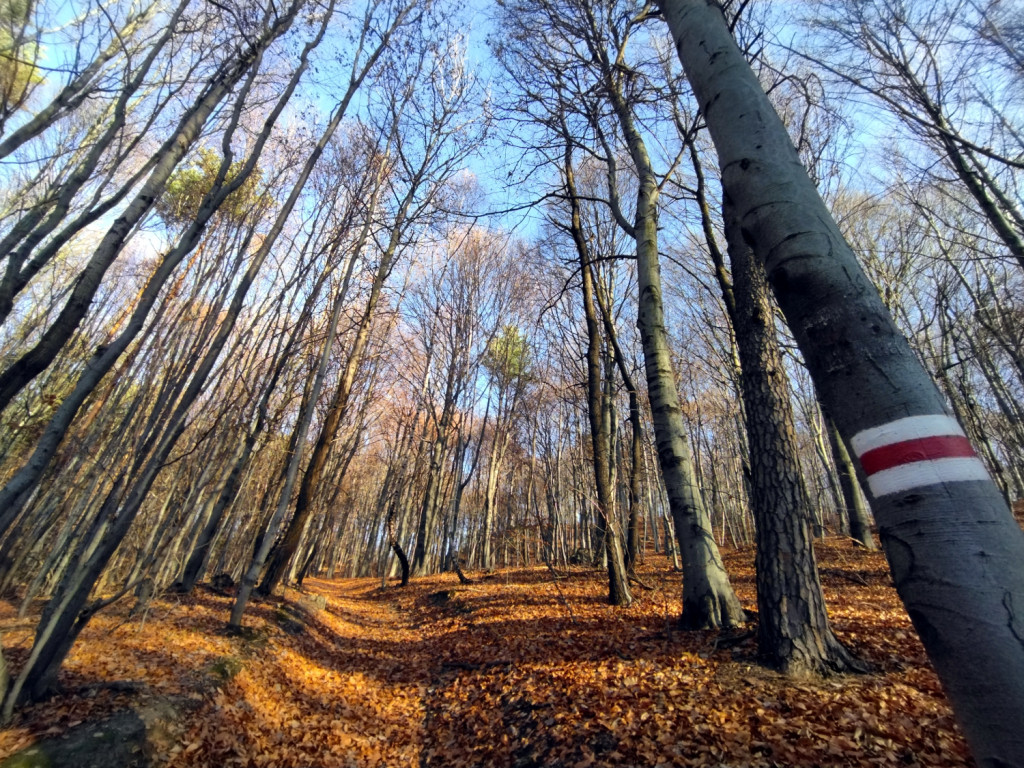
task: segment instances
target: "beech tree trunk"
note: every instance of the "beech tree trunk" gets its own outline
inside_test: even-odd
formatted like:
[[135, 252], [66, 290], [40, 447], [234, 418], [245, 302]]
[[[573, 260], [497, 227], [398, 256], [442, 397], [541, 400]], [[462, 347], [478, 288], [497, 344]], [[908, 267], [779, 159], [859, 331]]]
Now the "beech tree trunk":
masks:
[[580, 217], [571, 164], [571, 146], [567, 144], [565, 169], [572, 213], [572, 232], [580, 260], [583, 300], [588, 340], [586, 360], [587, 368], [587, 397], [597, 501], [596, 511], [606, 557], [609, 583], [608, 602], [614, 606], [629, 606], [633, 599], [629, 589], [622, 540], [615, 508], [611, 465], [612, 461], [611, 439], [612, 421], [608, 414], [611, 404], [605, 393], [602, 378], [601, 326], [596, 307], [593, 275]]
[[802, 352], [824, 404], [853, 449], [867, 482], [870, 498], [896, 587], [955, 708], [977, 763], [994, 768], [1024, 764], [1024, 619], [1017, 611], [1024, 601], [1024, 536], [995, 485], [885, 307], [848, 246], [801, 163], [784, 126], [733, 39], [719, 5], [705, 0], [660, 0], [677, 50], [718, 152], [725, 197], [734, 208], [743, 239], [760, 261]]
[[606, 338], [613, 351], [615, 361], [628, 394], [631, 433], [630, 454], [630, 464], [628, 488], [628, 520], [626, 540], [625, 563], [628, 574], [634, 574], [636, 562], [642, 555], [643, 545], [641, 541], [642, 529], [641, 490], [641, 466], [643, 451], [643, 435], [641, 418], [639, 393], [618, 338], [609, 298], [598, 282], [594, 279], [596, 304], [600, 309]]
[[[637, 324], [641, 337], [657, 452], [682, 558], [683, 588], [682, 627], [689, 629], [729, 627], [743, 624], [746, 616], [730, 584], [720, 553], [712, 535], [710, 517], [703, 498], [676, 388], [668, 336], [665, 326], [658, 245], [658, 205], [660, 189], [644, 140], [634, 121], [631, 107], [622, 90], [621, 73], [601, 46], [593, 49], [601, 65], [609, 99], [623, 134], [638, 177], [636, 207], [632, 225], [627, 225], [619, 211], [617, 217], [636, 241], [638, 303]], [[588, 11], [589, 24], [596, 30], [596, 22]]]

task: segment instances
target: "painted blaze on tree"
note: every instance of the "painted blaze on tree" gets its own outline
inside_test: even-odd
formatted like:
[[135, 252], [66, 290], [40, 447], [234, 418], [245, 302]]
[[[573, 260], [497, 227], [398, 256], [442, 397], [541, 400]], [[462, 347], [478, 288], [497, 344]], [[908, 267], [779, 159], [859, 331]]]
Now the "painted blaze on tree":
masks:
[[804, 169], [786, 130], [734, 40], [719, 4], [705, 0], [661, 0], [660, 5], [718, 153], [724, 198], [734, 207], [744, 240], [765, 269], [778, 302], [806, 360], [821, 399], [866, 471], [881, 538], [896, 587], [952, 702], [978, 764], [986, 766], [1024, 765], [1024, 625], [1018, 612], [1024, 603], [1024, 537], [1000, 492], [963, 437], [942, 396], [898, 329]]

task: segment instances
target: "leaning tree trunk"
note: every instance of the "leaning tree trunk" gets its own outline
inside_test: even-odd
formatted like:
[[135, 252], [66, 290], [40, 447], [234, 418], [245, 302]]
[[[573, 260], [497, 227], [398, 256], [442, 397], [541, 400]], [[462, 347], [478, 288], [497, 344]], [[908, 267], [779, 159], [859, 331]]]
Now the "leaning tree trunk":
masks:
[[389, 503], [386, 516], [385, 525], [388, 545], [397, 557], [401, 570], [401, 580], [400, 584], [403, 588], [408, 585], [410, 576], [410, 566], [408, 558], [400, 542], [396, 522], [396, 514], [402, 495], [401, 486]]
[[868, 507], [860, 492], [856, 471], [848, 450], [832, 419], [825, 413], [825, 426], [834, 460], [845, 507], [851, 538], [873, 552], [877, 547], [870, 529], [871, 519]]
[[[187, 111], [172, 134], [159, 149], [156, 165], [133, 199], [115, 220], [69, 288], [68, 298], [57, 317], [32, 347], [0, 373], [0, 409], [5, 408], [14, 397], [50, 365], [78, 328], [90, 308], [104, 277], [137, 225], [152, 208], [179, 163], [193, 144], [201, 135], [205, 125], [220, 103], [245, 76], [254, 74], [253, 66], [258, 67], [267, 48], [288, 30], [303, 4], [296, 2], [270, 27], [233, 61], [221, 67], [209, 82], [202, 95]], [[255, 160], [235, 182], [226, 186], [238, 186], [252, 170]], [[289, 97], [298, 81], [293, 77], [293, 84], [284, 90]]]
[[741, 367], [741, 382], [751, 468], [751, 505], [756, 521], [756, 570], [759, 654], [766, 662], [793, 676], [863, 670], [831, 631], [813, 550], [810, 504], [801, 471], [787, 377], [779, 347], [765, 273], [739, 235], [727, 203], [725, 224], [732, 268], [734, 305], [733, 320]]
[[[260, 595], [268, 597], [284, 578], [288, 566], [294, 556], [313, 510], [313, 497], [321, 481], [331, 449], [335, 442], [341, 424], [348, 411], [352, 390], [368, 344], [377, 305], [385, 280], [390, 274], [396, 248], [389, 248], [381, 259], [372, 283], [369, 297], [360, 319], [345, 367], [337, 383], [330, 407], [322, 425], [299, 486], [292, 518], [281, 541], [274, 547], [263, 579], [257, 590]], [[369, 237], [376, 196], [376, 190], [370, 203], [366, 221], [349, 261], [343, 283], [336, 300], [336, 311], [340, 312], [346, 298], [355, 263]], [[396, 238], [392, 236], [392, 241], [397, 247]], [[332, 339], [336, 330], [332, 325]]]
[[760, 261], [808, 365], [821, 398], [844, 439], [848, 439], [862, 469], [896, 587], [955, 708], [977, 763], [986, 767], [1024, 765], [1024, 618], [1015, 612], [1024, 602], [1024, 535], [935, 386], [896, 327], [877, 292], [863, 272], [802, 165], [784, 127], [732, 37], [719, 5], [705, 0], [661, 0], [681, 60], [718, 151], [724, 195], [734, 207], [744, 240]]

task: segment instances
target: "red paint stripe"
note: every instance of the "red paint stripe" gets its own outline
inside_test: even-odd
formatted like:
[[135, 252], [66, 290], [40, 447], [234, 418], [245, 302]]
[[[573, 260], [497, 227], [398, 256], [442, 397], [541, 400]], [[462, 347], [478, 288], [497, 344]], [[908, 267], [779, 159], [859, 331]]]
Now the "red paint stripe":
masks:
[[860, 459], [864, 472], [869, 475], [898, 466], [914, 462], [947, 458], [974, 457], [975, 453], [968, 439], [962, 436], [934, 436], [900, 442], [878, 447], [863, 454]]

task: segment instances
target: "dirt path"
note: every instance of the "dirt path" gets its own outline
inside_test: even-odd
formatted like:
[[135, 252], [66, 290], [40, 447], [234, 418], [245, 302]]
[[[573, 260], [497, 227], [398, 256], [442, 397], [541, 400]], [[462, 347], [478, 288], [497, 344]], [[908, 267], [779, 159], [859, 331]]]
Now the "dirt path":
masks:
[[[96, 618], [70, 658], [64, 679], [73, 692], [25, 710], [14, 728], [0, 732], [0, 757], [39, 738], [63, 739], [76, 728], [89, 728], [114, 711], [184, 695], [196, 704], [171, 737], [133, 754], [136, 766], [283, 768], [473, 768], [480, 766], [587, 768], [594, 766], [900, 766], [967, 766], [969, 761], [935, 677], [891, 587], [883, 558], [836, 543], [819, 551], [831, 613], [838, 635], [875, 668], [873, 674], [794, 683], [758, 666], [751, 638], [724, 643], [715, 633], [679, 633], [672, 628], [679, 608], [679, 576], [653, 557], [643, 578], [655, 587], [627, 611], [606, 606], [602, 573], [578, 568], [555, 580], [544, 568], [511, 571], [462, 587], [451, 574], [415, 580], [409, 588], [380, 588], [380, 581], [307, 582], [308, 591], [325, 596], [325, 607], [295, 620], [300, 595], [289, 589], [286, 603], [255, 603], [246, 616], [246, 637], [228, 637], [222, 632], [231, 596], [200, 592], [189, 598], [166, 596], [155, 602], [144, 622], [125, 620], [127, 609]], [[753, 608], [753, 577], [750, 553], [732, 553], [728, 564], [742, 601]], [[142, 694], [113, 693], [102, 688], [103, 681], [140, 681]], [[15, 659], [28, 648], [3, 638]]]

